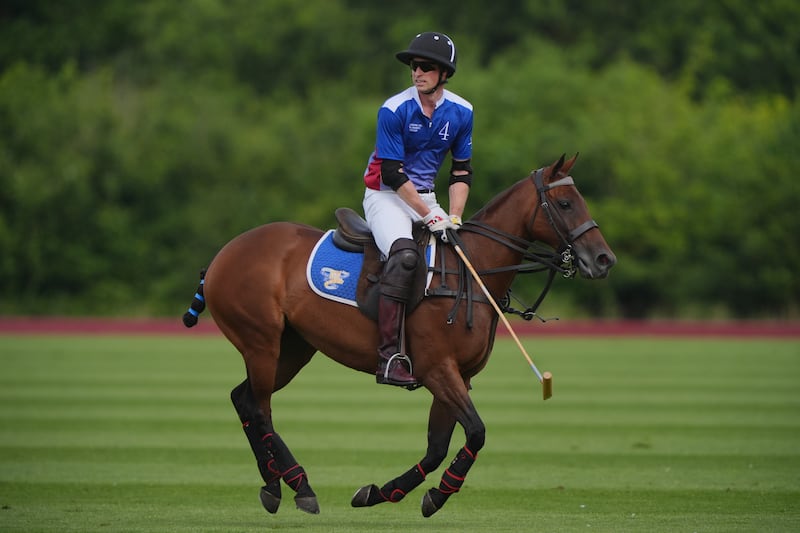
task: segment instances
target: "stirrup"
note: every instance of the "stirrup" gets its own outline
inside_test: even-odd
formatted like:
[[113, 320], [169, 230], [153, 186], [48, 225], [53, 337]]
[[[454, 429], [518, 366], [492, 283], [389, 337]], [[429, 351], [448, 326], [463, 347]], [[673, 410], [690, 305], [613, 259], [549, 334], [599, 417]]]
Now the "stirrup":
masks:
[[412, 362], [408, 355], [399, 353], [396, 353], [387, 360], [383, 375], [384, 380], [389, 380], [388, 373], [392, 367], [392, 363], [396, 361], [406, 361], [409, 374], [413, 377], [413, 367]]

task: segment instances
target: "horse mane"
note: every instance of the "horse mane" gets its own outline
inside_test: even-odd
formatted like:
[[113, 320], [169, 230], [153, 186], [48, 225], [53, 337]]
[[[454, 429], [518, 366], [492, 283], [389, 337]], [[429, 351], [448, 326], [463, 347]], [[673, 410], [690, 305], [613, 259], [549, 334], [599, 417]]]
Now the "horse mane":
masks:
[[484, 221], [488, 218], [492, 218], [499, 209], [508, 210], [509, 206], [528, 196], [528, 194], [520, 190], [533, 183], [528, 177], [517, 182], [510, 187], [497, 194], [472, 216], [469, 221]]

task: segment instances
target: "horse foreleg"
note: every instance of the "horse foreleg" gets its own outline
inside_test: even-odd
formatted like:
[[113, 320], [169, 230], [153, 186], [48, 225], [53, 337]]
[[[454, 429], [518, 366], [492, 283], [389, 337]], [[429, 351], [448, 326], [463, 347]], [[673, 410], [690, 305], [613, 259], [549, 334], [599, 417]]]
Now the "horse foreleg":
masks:
[[242, 422], [243, 428], [256, 458], [259, 470], [266, 484], [260, 491], [260, 497], [263, 507], [272, 514], [277, 511], [281, 498], [280, 483], [281, 479], [296, 492], [295, 500], [297, 508], [309, 513], [318, 514], [319, 508], [315, 493], [310, 487], [305, 470], [295, 459], [288, 448], [272, 426], [271, 421], [258, 406], [248, 380], [246, 380], [232, 391], [231, 398]]
[[429, 415], [428, 434], [428, 446], [425, 457], [417, 464], [400, 476], [391, 480], [379, 488], [374, 484], [363, 487], [356, 492], [351, 502], [352, 507], [362, 507], [371, 506], [385, 502], [397, 503], [425, 480], [427, 473], [434, 471], [445, 459], [456, 420], [444, 404], [434, 399]]
[[457, 403], [457, 412], [456, 419], [464, 428], [466, 436], [466, 442], [443, 474], [438, 487], [429, 489], [423, 497], [421, 507], [423, 516], [429, 517], [442, 508], [450, 496], [460, 490], [465, 480], [467, 474], [477, 457], [478, 451], [483, 447], [485, 440], [485, 427], [469, 397], [465, 388], [462, 396]]

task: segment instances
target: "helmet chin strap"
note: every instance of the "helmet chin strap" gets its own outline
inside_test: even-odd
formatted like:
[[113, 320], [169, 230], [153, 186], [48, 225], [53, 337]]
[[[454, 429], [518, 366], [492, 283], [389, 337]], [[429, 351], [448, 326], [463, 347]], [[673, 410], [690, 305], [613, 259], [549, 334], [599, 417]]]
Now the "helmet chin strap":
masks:
[[425, 91], [419, 91], [423, 94], [428, 95], [435, 93], [438, 89], [441, 86], [447, 83], [448, 79], [443, 79], [444, 74], [441, 70], [439, 73], [439, 78], [438, 82], [434, 87], [429, 90]]

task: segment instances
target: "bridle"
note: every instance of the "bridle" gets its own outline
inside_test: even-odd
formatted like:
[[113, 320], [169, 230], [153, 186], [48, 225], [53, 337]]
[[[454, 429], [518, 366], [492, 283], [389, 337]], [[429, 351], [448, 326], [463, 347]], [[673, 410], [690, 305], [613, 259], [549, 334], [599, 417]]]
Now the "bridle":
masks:
[[[563, 277], [573, 278], [576, 272], [573, 265], [574, 259], [572, 252], [572, 245], [578, 238], [588, 231], [599, 226], [594, 219], [590, 219], [571, 230], [561, 230], [559, 226], [566, 228], [566, 223], [558, 210], [553, 210], [547, 198], [546, 192], [560, 186], [574, 186], [574, 180], [570, 175], [545, 185], [543, 181], [543, 175], [544, 169], [540, 168], [532, 172], [529, 176], [536, 188], [539, 198], [539, 202], [531, 217], [528, 229], [529, 233], [533, 235], [533, 225], [540, 209], [544, 212], [550, 225], [558, 236], [561, 243], [559, 251], [562, 257], [562, 263], [570, 265]], [[555, 223], [557, 217], [559, 223]]]

